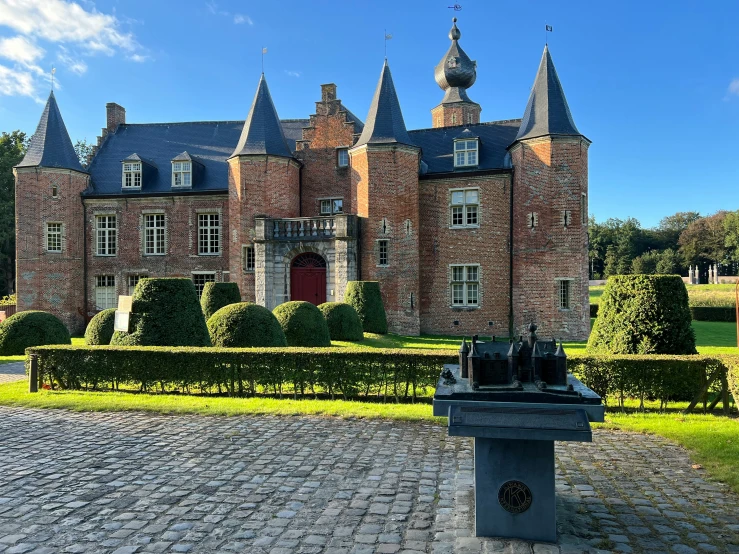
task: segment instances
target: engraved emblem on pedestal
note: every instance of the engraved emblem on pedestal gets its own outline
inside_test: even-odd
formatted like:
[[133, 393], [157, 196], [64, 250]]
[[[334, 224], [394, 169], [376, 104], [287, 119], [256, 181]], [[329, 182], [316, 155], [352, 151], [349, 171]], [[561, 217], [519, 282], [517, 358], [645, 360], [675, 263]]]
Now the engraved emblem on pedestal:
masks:
[[514, 514], [519, 514], [525, 512], [531, 506], [532, 500], [532, 495], [531, 491], [527, 485], [520, 481], [513, 480], [505, 483], [500, 487], [498, 494], [498, 500], [501, 506], [507, 511]]

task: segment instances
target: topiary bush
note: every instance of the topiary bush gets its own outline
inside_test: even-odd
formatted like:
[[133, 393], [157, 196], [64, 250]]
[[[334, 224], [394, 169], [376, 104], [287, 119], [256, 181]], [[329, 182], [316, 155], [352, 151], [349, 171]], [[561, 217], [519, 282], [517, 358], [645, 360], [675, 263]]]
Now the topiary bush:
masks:
[[115, 314], [116, 310], [114, 307], [100, 312], [93, 317], [88, 324], [84, 336], [86, 345], [109, 345], [111, 341], [114, 331]]
[[331, 340], [346, 341], [361, 341], [364, 337], [362, 323], [355, 309], [350, 305], [346, 303], [336, 302], [327, 302], [318, 306], [324, 317], [327, 323]]
[[695, 338], [691, 323], [691, 315], [688, 303], [688, 294], [682, 279], [676, 275], [617, 275], [609, 277], [601, 299], [597, 317], [590, 335], [587, 348], [588, 353], [601, 354], [696, 354]]
[[47, 312], [39, 311], [24, 311], [11, 316], [0, 325], [0, 356], [17, 355], [23, 355], [26, 348], [37, 346], [59, 344], [71, 344], [71, 338], [65, 325], [55, 316]]
[[285, 334], [288, 346], [295, 347], [323, 347], [332, 345], [327, 323], [319, 309], [311, 303], [303, 301], [290, 301], [276, 307], [273, 312], [280, 324]]
[[135, 346], [211, 346], [208, 330], [193, 282], [186, 278], [142, 278], [133, 292], [133, 311], [130, 317], [130, 333], [114, 332], [110, 345]]
[[363, 329], [366, 332], [381, 334], [387, 334], [387, 319], [380, 291], [379, 282], [373, 281], [348, 281], [345, 295], [344, 302], [351, 305], [356, 311], [362, 323]]
[[222, 308], [215, 312], [208, 321], [207, 325], [213, 347], [287, 347], [287, 341], [280, 323], [272, 312], [266, 308], [257, 304], [243, 302], [245, 303], [233, 303]]
[[225, 306], [241, 302], [241, 296], [237, 283], [221, 283], [209, 282], [204, 285], [203, 292], [201, 298], [201, 305], [204, 316], [207, 322], [211, 318], [213, 314]]

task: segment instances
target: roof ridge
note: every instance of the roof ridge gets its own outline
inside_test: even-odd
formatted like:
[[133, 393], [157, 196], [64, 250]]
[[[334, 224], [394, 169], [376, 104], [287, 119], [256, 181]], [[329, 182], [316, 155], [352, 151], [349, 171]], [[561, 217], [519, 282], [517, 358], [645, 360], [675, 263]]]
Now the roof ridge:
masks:
[[521, 118], [512, 118], [514, 119], [509, 119], [478, 123], [474, 124], [463, 124], [440, 127], [423, 128], [419, 129], [409, 130], [408, 133], [416, 133], [428, 131], [442, 130], [449, 129], [470, 128], [482, 126], [488, 126], [499, 125], [509, 123], [514, 123], [523, 121]]
[[[205, 124], [217, 124], [221, 123], [226, 124], [243, 124], [245, 120], [205, 120], [203, 121], [189, 121], [167, 122], [130, 123], [121, 124], [122, 127], [135, 126], [159, 126], [182, 125]], [[280, 123], [289, 123], [294, 122], [309, 121], [309, 118], [298, 118], [296, 119], [279, 119]]]

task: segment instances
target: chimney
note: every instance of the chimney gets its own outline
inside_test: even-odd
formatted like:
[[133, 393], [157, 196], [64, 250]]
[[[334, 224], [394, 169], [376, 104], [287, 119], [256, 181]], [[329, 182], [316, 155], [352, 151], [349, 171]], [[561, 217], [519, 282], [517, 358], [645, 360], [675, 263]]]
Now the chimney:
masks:
[[332, 83], [330, 84], [325, 84], [321, 85], [322, 95], [322, 102], [332, 101], [336, 100], [336, 85]]
[[107, 131], [114, 134], [119, 124], [125, 124], [126, 120], [125, 115], [125, 108], [115, 103], [106, 103], [107, 121]]

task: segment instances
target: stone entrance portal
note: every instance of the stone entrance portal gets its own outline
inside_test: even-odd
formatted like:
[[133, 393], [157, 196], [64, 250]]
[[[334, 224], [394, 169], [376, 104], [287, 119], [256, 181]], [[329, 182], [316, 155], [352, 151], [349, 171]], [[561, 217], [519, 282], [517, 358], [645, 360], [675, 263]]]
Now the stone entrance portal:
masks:
[[318, 305], [323, 304], [326, 300], [326, 260], [318, 254], [311, 252], [307, 252], [298, 255], [293, 260], [291, 265], [290, 284], [290, 299], [293, 301], [306, 301]]

